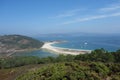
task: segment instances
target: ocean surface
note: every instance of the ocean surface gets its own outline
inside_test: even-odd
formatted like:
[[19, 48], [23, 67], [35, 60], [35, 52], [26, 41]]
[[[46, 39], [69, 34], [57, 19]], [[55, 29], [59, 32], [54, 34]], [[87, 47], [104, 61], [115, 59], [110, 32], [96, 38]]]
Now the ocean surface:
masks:
[[[120, 49], [120, 36], [118, 35], [84, 35], [80, 36], [76, 35], [72, 36], [74, 35], [65, 36], [61, 35], [63, 36], [48, 36], [34, 37], [37, 39], [41, 41], [47, 41], [62, 40], [66, 41], [68, 42], [58, 44], [54, 44], [53, 46], [65, 48], [80, 49], [89, 50], [93, 50], [101, 48], [103, 48], [109, 51], [115, 51], [119, 49]], [[37, 56], [42, 57], [53, 56], [57, 56], [56, 54], [48, 52], [41, 50], [36, 50], [38, 51], [26, 52], [19, 54], [17, 53], [13, 55], [17, 56]]]

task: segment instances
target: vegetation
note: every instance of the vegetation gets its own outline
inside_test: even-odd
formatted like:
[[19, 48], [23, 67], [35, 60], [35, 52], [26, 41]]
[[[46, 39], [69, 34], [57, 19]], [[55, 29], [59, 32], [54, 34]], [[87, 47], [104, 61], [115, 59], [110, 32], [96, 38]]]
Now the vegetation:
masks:
[[[99, 62], [95, 62], [87, 63], [78, 61], [76, 62], [65, 62], [52, 64], [48, 66], [32, 71], [30, 71], [18, 77], [16, 80], [104, 80], [109, 78], [110, 79], [115, 79], [115, 78], [119, 80], [120, 79], [119, 75], [120, 77], [119, 71], [118, 71], [114, 73], [113, 72], [113, 71], [110, 66], [115, 65], [113, 64], [106, 64]], [[120, 65], [118, 64], [115, 66], [120, 67]]]
[[[103, 49], [97, 49], [93, 51], [92, 50], [91, 54], [85, 54], [79, 55], [74, 58], [77, 60], [88, 61], [92, 61], [105, 62], [120, 62], [120, 61], [117, 60], [120, 58], [116, 58], [120, 55], [117, 50], [117, 52], [109, 52]], [[116, 55], [115, 56], [115, 54], [116, 54]]]
[[22, 50], [28, 49], [32, 49], [37, 48], [37, 49], [41, 47], [42, 47], [42, 46], [44, 43], [34, 39], [30, 37], [23, 36], [19, 35], [7, 35], [3, 36], [0, 36], [0, 54], [7, 54], [16, 52]]
[[75, 56], [70, 55], [64, 56], [65, 55], [60, 55], [57, 57], [53, 57], [41, 58], [32, 56], [30, 57], [15, 57], [3, 59], [0, 59], [0, 69], [3, 70], [9, 69], [16, 68], [20, 66], [31, 65], [45, 65], [42, 67], [36, 67], [38, 68], [31, 70], [33, 71], [29, 70], [28, 71], [23, 73], [15, 79], [18, 80], [120, 80], [120, 50], [119, 50], [115, 52], [109, 52], [103, 49], [97, 49], [88, 54], [82, 54]]

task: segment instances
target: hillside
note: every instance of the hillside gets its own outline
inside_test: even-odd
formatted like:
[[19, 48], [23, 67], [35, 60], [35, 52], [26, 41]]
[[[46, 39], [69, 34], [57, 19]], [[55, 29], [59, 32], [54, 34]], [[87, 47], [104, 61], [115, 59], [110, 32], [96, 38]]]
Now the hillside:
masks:
[[44, 43], [34, 39], [30, 37], [19, 35], [7, 35], [3, 36], [0, 36], [0, 54], [2, 55], [12, 53], [19, 51], [23, 51], [27, 49], [33, 49], [37, 48], [37, 49], [41, 47]]
[[[120, 79], [119, 74], [119, 69], [120, 65], [118, 64], [107, 64], [99, 62], [85, 62], [77, 61], [75, 62], [66, 62], [51, 64], [47, 66], [41, 68], [41, 67], [37, 69], [35, 69], [31, 71], [29, 71], [22, 75], [16, 78], [18, 79], [15, 80], [118, 80]], [[115, 65], [116, 67], [113, 66]], [[118, 71], [113, 71], [116, 70]]]
[[119, 50], [115, 52], [107, 52], [106, 50], [102, 49], [99, 49], [92, 51], [91, 54], [82, 54], [74, 56], [73, 55], [69, 55], [65, 56], [66, 55], [60, 55], [57, 57], [49, 57], [43, 58], [32, 56], [20, 57], [16, 57], [6, 58], [4, 59], [0, 58], [0, 76], [1, 80], [120, 80], [120, 50]]

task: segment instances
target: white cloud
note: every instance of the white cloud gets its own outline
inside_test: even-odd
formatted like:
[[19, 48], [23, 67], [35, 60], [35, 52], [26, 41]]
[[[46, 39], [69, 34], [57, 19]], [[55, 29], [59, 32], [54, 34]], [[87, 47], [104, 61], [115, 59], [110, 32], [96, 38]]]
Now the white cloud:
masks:
[[66, 13], [64, 14], [60, 14], [56, 16], [50, 18], [60, 18], [73, 16], [76, 14], [74, 13]]
[[75, 9], [73, 10], [68, 11], [65, 13], [75, 13], [80, 11], [84, 9]]
[[111, 4], [106, 7], [102, 8], [99, 9], [99, 12], [108, 12], [113, 11], [120, 10], [120, 3], [119, 2], [115, 4]]
[[70, 17], [76, 15], [79, 11], [83, 11], [85, 9], [75, 9], [73, 10], [67, 11], [61, 14], [59, 14], [53, 17], [49, 17], [52, 18], [61, 18]]
[[104, 8], [102, 8], [99, 10], [105, 12], [112, 11], [120, 9], [120, 4], [119, 6], [110, 7]]
[[61, 24], [63, 25], [75, 23], [87, 21], [98, 19], [106, 18], [111, 17], [120, 16], [120, 12], [116, 13], [115, 13], [107, 15], [100, 15], [94, 16], [83, 18], [76, 19], [71, 21], [68, 21]]

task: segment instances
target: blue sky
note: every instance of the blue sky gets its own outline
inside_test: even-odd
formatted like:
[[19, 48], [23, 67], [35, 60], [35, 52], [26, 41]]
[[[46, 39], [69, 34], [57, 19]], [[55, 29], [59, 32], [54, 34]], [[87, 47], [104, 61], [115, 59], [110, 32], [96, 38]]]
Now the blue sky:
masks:
[[95, 33], [120, 33], [120, 0], [0, 0], [0, 34], [19, 34], [32, 35], [44, 33], [65, 33], [76, 32]]

